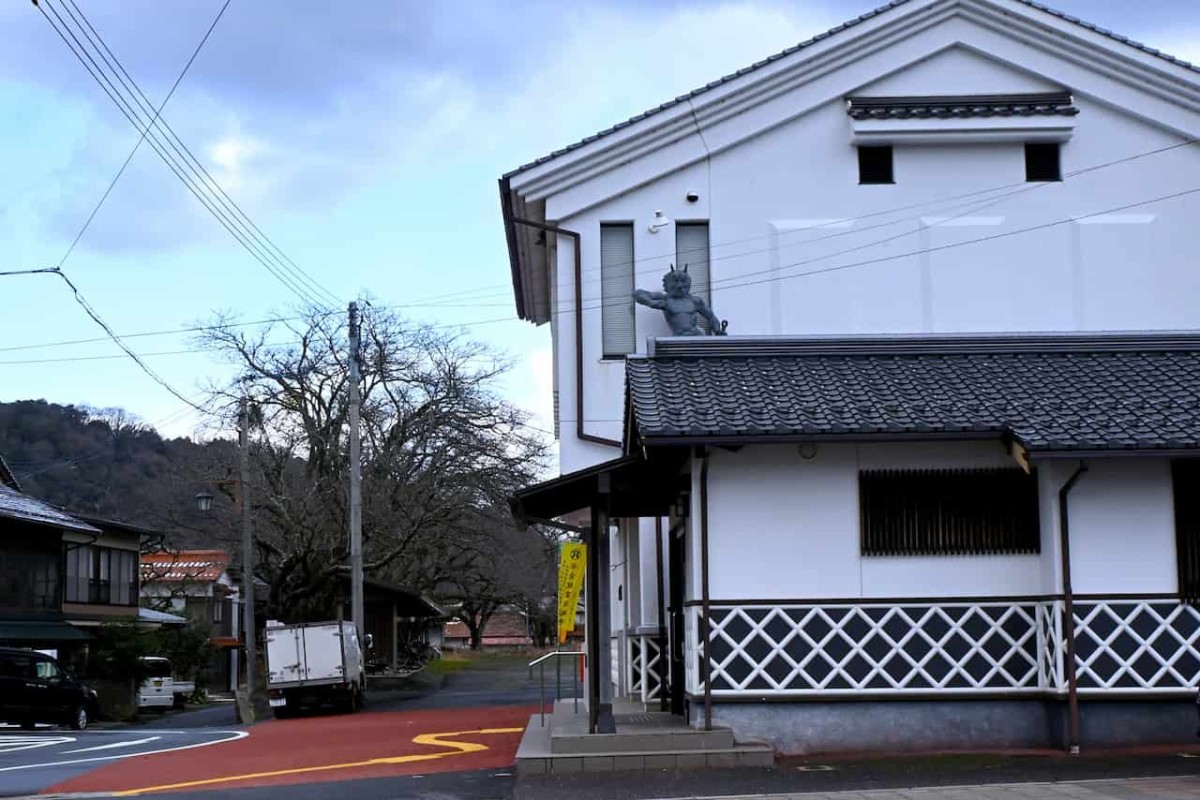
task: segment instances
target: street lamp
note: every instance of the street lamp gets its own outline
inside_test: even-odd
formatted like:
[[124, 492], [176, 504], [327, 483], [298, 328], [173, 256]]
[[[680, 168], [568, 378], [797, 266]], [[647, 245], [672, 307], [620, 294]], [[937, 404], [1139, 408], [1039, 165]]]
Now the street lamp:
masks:
[[206, 514], [211, 511], [214, 495], [207, 491], [201, 491], [195, 495], [195, 499], [198, 511]]

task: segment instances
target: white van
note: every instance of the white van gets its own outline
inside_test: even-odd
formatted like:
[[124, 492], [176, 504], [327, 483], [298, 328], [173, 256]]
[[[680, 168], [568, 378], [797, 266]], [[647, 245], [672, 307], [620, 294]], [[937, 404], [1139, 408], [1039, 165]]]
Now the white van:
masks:
[[172, 674], [172, 664], [166, 657], [146, 656], [141, 659], [149, 668], [149, 675], [139, 688], [138, 703], [138, 708], [171, 708], [175, 703], [175, 689]]

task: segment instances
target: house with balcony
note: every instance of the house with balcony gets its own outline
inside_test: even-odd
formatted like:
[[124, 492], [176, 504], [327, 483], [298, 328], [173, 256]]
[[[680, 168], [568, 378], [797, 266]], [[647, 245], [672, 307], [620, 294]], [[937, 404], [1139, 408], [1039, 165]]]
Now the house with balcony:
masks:
[[25, 493], [0, 456], [0, 645], [32, 648], [59, 655], [65, 650], [73, 650], [82, 646], [88, 638], [86, 634], [68, 623], [64, 610], [64, 550], [67, 540], [77, 537], [93, 537], [100, 534], [99, 529]]
[[789, 753], [1006, 746], [1067, 747], [1192, 740], [1200, 663], [1200, 227], [1200, 68], [1027, 0], [898, 0], [502, 176], [499, 189], [518, 316], [551, 329], [561, 476], [514, 496], [514, 511], [528, 521], [585, 520], [588, 545], [589, 730], [613, 731], [612, 704], [626, 698], [672, 712], [699, 729], [723, 726]]

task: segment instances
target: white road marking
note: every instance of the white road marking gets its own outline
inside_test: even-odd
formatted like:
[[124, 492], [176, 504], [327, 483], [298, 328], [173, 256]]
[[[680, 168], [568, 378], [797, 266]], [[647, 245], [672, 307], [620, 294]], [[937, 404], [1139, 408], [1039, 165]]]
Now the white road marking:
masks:
[[67, 751], [61, 751], [65, 754], [69, 754], [89, 752], [134, 746], [160, 740], [161, 736], [151, 736], [151, 737], [114, 743]]
[[63, 766], [75, 764], [124, 759], [137, 756], [143, 756], [199, 748], [239, 740], [250, 735], [245, 731], [215, 731], [214, 734], [220, 734], [226, 737], [222, 739], [135, 753], [128, 753], [52, 762], [20, 765], [8, 767], [0, 767], [0, 773], [12, 771]]
[[54, 745], [63, 744], [68, 744], [75, 741], [74, 737], [62, 736], [0, 736], [0, 754], [4, 754]]

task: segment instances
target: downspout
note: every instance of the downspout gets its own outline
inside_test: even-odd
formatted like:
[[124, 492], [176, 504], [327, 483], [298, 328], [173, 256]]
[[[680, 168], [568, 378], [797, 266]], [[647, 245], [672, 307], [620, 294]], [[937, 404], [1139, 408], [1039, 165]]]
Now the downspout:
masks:
[[1086, 464], [1081, 461], [1076, 470], [1060, 489], [1058, 494], [1060, 531], [1060, 550], [1064, 608], [1064, 635], [1066, 642], [1065, 668], [1068, 696], [1068, 750], [1071, 755], [1078, 755], [1080, 751], [1080, 724], [1076, 662], [1074, 603], [1071, 574], [1068, 495], [1087, 468]]
[[666, 712], [669, 708], [669, 701], [667, 689], [667, 667], [669, 660], [665, 613], [666, 598], [664, 592], [663, 534], [662, 517], [655, 517], [656, 551], [657, 592], [657, 612], [659, 659], [659, 678], [660, 710]]
[[704, 730], [712, 731], [712, 719], [710, 615], [708, 525], [708, 480], [709, 454], [705, 450], [701, 456], [700, 487], [701, 578], [702, 606], [701, 631], [701, 641], [704, 647], [704, 657], [702, 662], [704, 685]]
[[585, 433], [584, 418], [583, 332], [582, 292], [581, 235], [574, 231], [545, 223], [518, 217], [511, 217], [511, 222], [515, 225], [525, 225], [548, 232], [568, 237], [573, 240], [574, 266], [574, 294], [575, 362], [576, 436], [579, 440], [617, 448], [623, 448], [622, 442]]

